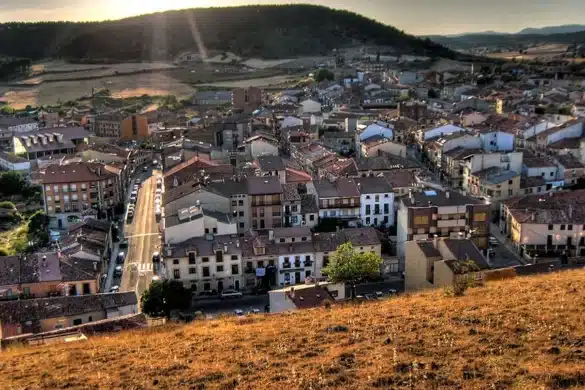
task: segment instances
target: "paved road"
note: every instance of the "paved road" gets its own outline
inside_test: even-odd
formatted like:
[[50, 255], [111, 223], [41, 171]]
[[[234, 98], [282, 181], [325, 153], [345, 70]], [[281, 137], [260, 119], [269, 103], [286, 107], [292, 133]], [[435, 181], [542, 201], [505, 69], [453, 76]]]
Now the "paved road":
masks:
[[490, 261], [492, 268], [500, 268], [525, 264], [525, 261], [519, 255], [509, 242], [505, 238], [500, 232], [499, 228], [496, 224], [492, 223], [490, 227], [490, 234], [498, 240], [500, 244], [496, 247], [492, 247], [495, 253], [494, 257]]
[[161, 241], [159, 233], [159, 226], [155, 218], [154, 211], [154, 202], [156, 186], [156, 176], [161, 173], [158, 170], [150, 171], [141, 174], [140, 178], [142, 183], [138, 195], [135, 214], [133, 220], [129, 223], [125, 220], [124, 232], [124, 236], [128, 238], [129, 245], [124, 266], [124, 271], [120, 283], [120, 291], [136, 291], [139, 298], [149, 286], [152, 280], [154, 274], [153, 270], [152, 257], [153, 252], [160, 251], [161, 245]]

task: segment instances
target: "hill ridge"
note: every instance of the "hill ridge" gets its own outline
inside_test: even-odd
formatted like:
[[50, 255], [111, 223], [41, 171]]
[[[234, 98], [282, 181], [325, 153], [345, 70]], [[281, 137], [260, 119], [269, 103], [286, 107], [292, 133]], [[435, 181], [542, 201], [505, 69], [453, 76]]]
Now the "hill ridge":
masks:
[[431, 56], [455, 57], [455, 53], [429, 40], [418, 38], [358, 14], [314, 5], [282, 5], [200, 8], [168, 11], [111, 21], [79, 23], [69, 22], [11, 23], [0, 25], [0, 55], [38, 59], [52, 57], [75, 59], [94, 58], [105, 58], [122, 61], [171, 59], [181, 52], [196, 49], [201, 42], [207, 49], [231, 52], [244, 57], [285, 58], [303, 55], [330, 54], [333, 49], [359, 44], [389, 45], [406, 54], [424, 54]]

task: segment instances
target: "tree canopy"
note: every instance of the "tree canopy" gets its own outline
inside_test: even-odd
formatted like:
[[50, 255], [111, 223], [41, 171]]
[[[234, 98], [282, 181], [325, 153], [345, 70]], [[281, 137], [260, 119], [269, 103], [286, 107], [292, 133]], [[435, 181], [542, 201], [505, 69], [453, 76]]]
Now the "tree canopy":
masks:
[[330, 81], [334, 80], [334, 73], [327, 69], [320, 69], [315, 73], [314, 78], [316, 82], [320, 82], [326, 80], [330, 80]]
[[329, 264], [323, 269], [323, 273], [327, 275], [329, 280], [334, 283], [354, 283], [374, 278], [380, 274], [380, 268], [382, 261], [381, 257], [374, 253], [370, 252], [365, 252], [361, 253], [355, 251], [351, 242], [340, 245], [331, 256]]
[[152, 316], [169, 316], [171, 311], [177, 309], [187, 309], [191, 301], [191, 294], [180, 282], [173, 280], [159, 280], [153, 282], [150, 286], [144, 293], [141, 298], [142, 308], [143, 312]]

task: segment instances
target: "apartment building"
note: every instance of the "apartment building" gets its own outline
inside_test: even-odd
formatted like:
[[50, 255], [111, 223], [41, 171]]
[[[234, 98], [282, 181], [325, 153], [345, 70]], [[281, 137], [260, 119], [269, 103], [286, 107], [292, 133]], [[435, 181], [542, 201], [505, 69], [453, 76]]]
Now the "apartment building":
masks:
[[301, 204], [302, 199], [298, 189], [298, 184], [293, 183], [282, 184], [283, 192], [282, 198], [283, 210], [283, 226], [287, 227], [300, 226], [303, 224], [303, 216]]
[[551, 192], [544, 194], [539, 194], [517, 197], [503, 201], [501, 207], [500, 230], [507, 236], [522, 255], [528, 254], [533, 257], [536, 253], [540, 257], [552, 256], [557, 257], [566, 252], [571, 256], [585, 256], [585, 215], [582, 210], [585, 206], [585, 190], [577, 190], [575, 191]]
[[364, 226], [372, 226], [376, 227], [381, 226], [387, 228], [394, 225], [394, 195], [392, 187], [385, 177], [372, 177], [358, 178], [354, 179], [360, 193], [360, 207], [361, 221]]
[[405, 290], [409, 292], [432, 288], [439, 288], [453, 285], [459, 279], [469, 278], [478, 283], [483, 283], [483, 272], [489, 269], [489, 265], [484, 256], [471, 239], [436, 238], [431, 240], [413, 241], [406, 242], [405, 249]]
[[[462, 174], [458, 178], [462, 185], [461, 187], [469, 193], [475, 193], [479, 194], [482, 191], [476, 191], [472, 188], [474, 183], [478, 183], [477, 179], [488, 173], [497, 172], [514, 172], [520, 175], [523, 171], [523, 152], [487, 153], [481, 151], [473, 151], [475, 152], [462, 157], [459, 161], [460, 173], [462, 170]], [[508, 196], [503, 193], [503, 196]]]
[[235, 221], [228, 215], [230, 214], [207, 210], [198, 205], [194, 205], [187, 208], [178, 210], [177, 213], [168, 214], [165, 208], [165, 216], [163, 221], [164, 240], [167, 245], [174, 245], [188, 240], [194, 237], [202, 237], [208, 235], [237, 235], [237, 226]]
[[407, 241], [415, 241], [426, 240], [434, 237], [469, 238], [482, 250], [487, 250], [490, 221], [490, 204], [475, 198], [468, 197], [453, 191], [422, 190], [411, 192], [408, 197], [401, 198], [397, 215], [397, 253], [400, 258], [404, 258], [404, 246]]
[[319, 218], [331, 218], [344, 220], [349, 222], [361, 220], [360, 207], [361, 207], [360, 198], [361, 196], [355, 180], [341, 177], [335, 183], [327, 180], [321, 180], [315, 181], [307, 186], [308, 193], [316, 195], [319, 209]]
[[282, 227], [282, 208], [283, 188], [277, 176], [267, 176], [265, 177], [251, 177], [247, 179], [248, 191], [250, 210], [249, 212], [251, 224], [251, 228], [255, 230], [267, 230], [276, 227]]
[[76, 153], [80, 145], [87, 144], [90, 134], [88, 131], [81, 127], [64, 127], [62, 128], [45, 128], [22, 133], [15, 134], [13, 138], [13, 153], [31, 160], [46, 156], [59, 155], [63, 154], [68, 155]]
[[114, 215], [114, 207], [122, 201], [120, 190], [120, 176], [110, 166], [98, 163], [78, 162], [62, 165], [49, 165], [42, 175], [41, 180], [45, 210], [50, 219], [50, 226], [63, 229], [81, 220], [85, 211], [92, 209], [96, 210], [101, 216]]
[[174, 244], [166, 250], [166, 255], [164, 259], [168, 279], [180, 281], [186, 288], [190, 288], [192, 292], [199, 294], [214, 291], [220, 293], [225, 289], [234, 289], [239, 290], [244, 287], [242, 264], [242, 252], [237, 236], [233, 234], [221, 234], [219, 235], [208, 235], [204, 237], [193, 237], [180, 243]]
[[0, 256], [0, 299], [27, 299], [66, 295], [79, 295], [98, 294], [99, 288], [101, 267], [91, 262], [78, 262], [65, 256], [61, 256], [56, 252], [41, 252], [27, 255], [21, 254], [14, 256]]
[[502, 169], [498, 167], [490, 167], [490, 168], [470, 174], [468, 187], [470, 195], [481, 197], [485, 197], [490, 200], [492, 207], [499, 207], [499, 201], [521, 194], [521, 176], [519, 172]]
[[246, 113], [252, 112], [262, 105], [262, 89], [255, 87], [249, 87], [247, 88], [236, 88], [232, 90], [232, 104], [234, 108], [239, 109]]
[[140, 115], [129, 115], [121, 112], [98, 115], [94, 119], [93, 124], [93, 130], [96, 136], [100, 137], [115, 138], [119, 138], [127, 140], [138, 140], [148, 138], [151, 134], [151, 130], [148, 125], [148, 120], [146, 116]]
[[314, 252], [312, 242], [312, 236], [310, 228], [306, 227], [296, 227], [292, 228], [277, 228], [269, 231], [268, 239], [270, 244], [267, 245], [269, 252], [274, 252], [277, 256], [278, 277], [277, 281], [280, 286], [292, 285], [300, 283], [304, 283], [306, 278], [313, 276], [315, 272], [314, 259]]
[[111, 318], [138, 313], [138, 301], [135, 291], [130, 292], [74, 296], [62, 296], [46, 298], [39, 298], [28, 300], [12, 300], [0, 302], [0, 339], [31, 333], [41, 333]]

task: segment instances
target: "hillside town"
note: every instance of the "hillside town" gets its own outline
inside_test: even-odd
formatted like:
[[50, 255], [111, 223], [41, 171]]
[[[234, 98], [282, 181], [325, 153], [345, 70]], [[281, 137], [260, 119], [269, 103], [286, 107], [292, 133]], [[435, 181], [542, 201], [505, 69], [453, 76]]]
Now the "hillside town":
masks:
[[[27, 250], [0, 255], [0, 341], [35, 342], [78, 334], [148, 326], [155, 316], [146, 316], [143, 310], [151, 285], [173, 280], [187, 295], [188, 307], [169, 313], [175, 319], [294, 311], [349, 300], [372, 300], [433, 288], [444, 288], [472, 278], [477, 284], [506, 275], [514, 277], [584, 266], [585, 258], [585, 140], [585, 77], [577, 77], [565, 65], [479, 64], [445, 66], [446, 70], [423, 69], [417, 64], [426, 58], [381, 56], [380, 52], [343, 62], [338, 54], [295, 85], [279, 87], [213, 88], [196, 92], [181, 104], [153, 107], [76, 105], [59, 111], [41, 107], [0, 117], [1, 170], [19, 173], [30, 185], [39, 186], [49, 239], [42, 247], [31, 242]], [[379, 258], [379, 272], [371, 278], [340, 283], [329, 276], [330, 265], [347, 242], [356, 253]]]

